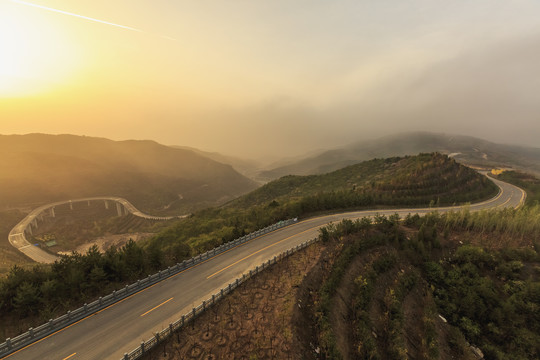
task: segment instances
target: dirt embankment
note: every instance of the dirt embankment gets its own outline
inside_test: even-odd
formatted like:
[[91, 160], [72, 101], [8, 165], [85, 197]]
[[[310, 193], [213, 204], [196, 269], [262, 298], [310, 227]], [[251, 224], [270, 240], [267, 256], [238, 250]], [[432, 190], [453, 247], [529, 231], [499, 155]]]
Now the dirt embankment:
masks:
[[296, 309], [303, 308], [303, 303], [297, 300], [296, 293], [306, 274], [310, 272], [319, 261], [324, 250], [323, 244], [314, 244], [271, 267], [239, 287], [229, 296], [177, 333], [167, 342], [158, 346], [152, 353], [148, 354], [147, 359], [294, 359], [303, 359], [304, 353], [297, 345], [296, 324], [291, 320]]

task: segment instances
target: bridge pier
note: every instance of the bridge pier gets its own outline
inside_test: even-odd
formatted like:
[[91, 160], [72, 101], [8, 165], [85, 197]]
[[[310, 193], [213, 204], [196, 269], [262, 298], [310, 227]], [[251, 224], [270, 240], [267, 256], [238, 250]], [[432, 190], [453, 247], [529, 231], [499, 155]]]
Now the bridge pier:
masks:
[[55, 207], [51, 207], [50, 211], [52, 219], [53, 218], [55, 218]]
[[32, 226], [30, 223], [25, 229], [25, 232], [28, 232], [31, 236], [33, 235]]
[[90, 201], [89, 199], [88, 201], [87, 204], [88, 202], [88, 207], [90, 207], [91, 206]]
[[73, 210], [73, 203], [70, 199], [69, 203], [70, 207], [70, 210]]
[[105, 210], [106, 208], [108, 211], [109, 207], [109, 203], [106, 199], [104, 202], [105, 206]]
[[117, 202], [116, 204], [117, 212], [118, 216], [123, 216], [124, 214], [123, 207], [124, 209], [123, 205]]

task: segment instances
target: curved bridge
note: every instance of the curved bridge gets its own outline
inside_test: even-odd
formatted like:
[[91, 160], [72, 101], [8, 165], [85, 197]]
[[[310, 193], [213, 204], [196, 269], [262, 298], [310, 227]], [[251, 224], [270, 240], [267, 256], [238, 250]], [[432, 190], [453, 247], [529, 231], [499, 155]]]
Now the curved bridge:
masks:
[[46, 217], [55, 217], [55, 207], [60, 205], [71, 204], [81, 202], [93, 202], [100, 201], [104, 202], [104, 207], [108, 209], [110, 205], [115, 205], [119, 216], [130, 214], [143, 218], [151, 220], [169, 220], [175, 218], [182, 218], [189, 215], [171, 217], [173, 216], [166, 217], [154, 216], [143, 213], [127, 200], [119, 197], [90, 197], [80, 199], [61, 201], [44, 205], [32, 211], [11, 230], [9, 234], [9, 242], [17, 249], [33, 260], [40, 263], [52, 263], [59, 258], [57, 256], [45, 251], [40, 248], [29, 243], [26, 238], [26, 234], [32, 234], [39, 224]]

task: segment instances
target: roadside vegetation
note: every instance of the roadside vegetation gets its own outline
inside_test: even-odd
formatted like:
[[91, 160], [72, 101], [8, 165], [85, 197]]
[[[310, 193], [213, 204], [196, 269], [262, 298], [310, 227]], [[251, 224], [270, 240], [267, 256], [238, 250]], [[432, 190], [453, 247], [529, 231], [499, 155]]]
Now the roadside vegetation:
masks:
[[[485, 215], [462, 211], [448, 216], [433, 213], [423, 217], [411, 216], [404, 219], [394, 216], [343, 222], [325, 227], [320, 232], [320, 242], [294, 255], [245, 283], [237, 290], [148, 354], [146, 359], [208, 358], [285, 359], [446, 359], [450, 358], [477, 359], [480, 353], [487, 359], [531, 359], [540, 357], [540, 250], [538, 242], [540, 231], [540, 217], [533, 218], [537, 225], [519, 233], [494, 228], [481, 230]], [[540, 208], [529, 208], [510, 212], [499, 211], [509, 222], [518, 221], [523, 214], [540, 216]]]
[[122, 286], [127, 283], [253, 231], [284, 219], [295, 217], [306, 217], [325, 212], [394, 206], [434, 206], [481, 200], [496, 195], [497, 189], [494, 184], [474, 171], [459, 164], [445, 156], [434, 153], [400, 158], [378, 159], [355, 165], [325, 175], [301, 177], [284, 177], [221, 207], [202, 210], [162, 231], [154, 237], [141, 243], [130, 242], [121, 248], [111, 248], [102, 254], [93, 247], [86, 253], [63, 258], [51, 266], [40, 265], [28, 270], [18, 266], [11, 269], [6, 278], [0, 281], [0, 316], [5, 319], [0, 326], [0, 337], [12, 336], [28, 328]]

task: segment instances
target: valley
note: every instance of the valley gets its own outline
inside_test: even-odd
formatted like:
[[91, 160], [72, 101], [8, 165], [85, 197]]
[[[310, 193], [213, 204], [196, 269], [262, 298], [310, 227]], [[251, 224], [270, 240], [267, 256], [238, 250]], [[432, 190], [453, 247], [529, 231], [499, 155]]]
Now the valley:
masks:
[[[411, 213], [424, 215], [436, 211], [440, 213], [466, 211], [487, 211], [482, 209], [522, 207], [527, 197], [524, 191], [495, 179], [486, 177], [446, 156], [436, 153], [427, 154], [371, 160], [321, 175], [289, 176], [270, 182], [251, 192], [219, 206], [197, 211], [181, 219], [164, 216], [145, 215], [127, 202], [120, 208], [106, 198], [92, 198], [82, 201], [57, 203], [43, 214], [27, 235], [28, 239], [49, 253], [68, 254], [79, 249], [73, 256], [63, 257], [50, 267], [45, 266], [11, 269], [1, 288], [4, 294], [3, 311], [9, 311], [6, 319], [17, 326], [2, 327], [5, 338], [13, 336], [31, 326], [94, 299], [108, 291], [120, 288], [141, 277], [172, 265], [273, 223], [289, 218], [299, 218], [299, 230], [295, 225], [271, 234], [269, 246], [265, 236], [210, 261], [207, 266], [197, 267], [197, 272], [189, 271], [181, 278], [191, 284], [189, 295], [180, 295], [176, 287], [169, 290], [167, 320], [157, 317], [153, 325], [131, 328], [131, 339], [145, 335], [159, 323], [174, 320], [189, 310], [189, 304], [196, 304], [221, 284], [299, 242], [317, 236], [325, 239], [325, 230], [318, 234], [319, 228], [330, 222], [339, 223], [343, 218], [355, 220], [367, 216], [375, 218], [374, 223], [382, 221], [380, 216], [409, 218]], [[276, 346], [289, 349], [284, 355], [295, 357], [291, 350], [291, 335], [274, 337], [276, 343], [268, 345], [263, 341], [232, 332], [226, 337], [236, 339], [235, 346], [246, 341], [248, 350], [278, 356]], [[75, 333], [99, 326], [87, 318], [76, 330], [62, 331], [53, 336], [68, 346]], [[125, 306], [137, 306], [144, 314], [145, 299], [161, 298], [165, 295], [145, 290], [127, 302]], [[274, 303], [273, 308], [290, 307], [296, 295], [290, 288], [282, 291], [288, 303]], [[299, 336], [289, 318], [281, 320], [280, 331]], [[79, 342], [71, 348], [84, 358], [97, 356], [96, 351], [84, 350]], [[179, 351], [204, 353], [199, 343], [192, 343]], [[316, 334], [304, 334], [304, 340], [294, 338], [295, 343], [321, 341]], [[529, 181], [529, 205], [536, 198], [536, 184]], [[122, 302], [113, 307], [120, 317], [128, 316]], [[249, 319], [238, 320], [249, 329], [259, 329], [259, 322], [250, 324]], [[107, 342], [100, 351], [123, 355], [113, 351], [113, 342]], [[339, 252], [329, 256], [327, 245], [316, 245], [327, 256], [339, 258]], [[26, 351], [56, 351], [33, 345]], [[300, 272], [294, 283], [296, 288], [305, 279]], [[332, 351], [327, 343], [317, 348], [325, 353]], [[137, 346], [129, 340], [122, 348], [126, 350]], [[507, 180], [519, 181], [519, 176], [508, 173]], [[323, 266], [302, 262], [306, 275], [310, 266]], [[268, 331], [277, 326], [265, 321]], [[346, 249], [345, 243], [338, 242], [338, 249]], [[36, 290], [30, 290], [26, 284], [34, 284]], [[270, 300], [264, 300], [262, 307], [268, 306]], [[165, 283], [155, 290], [164, 291]], [[346, 355], [352, 350], [341, 349]], [[316, 336], [308, 341], [306, 336]], [[238, 331], [247, 332], [242, 326]]]

